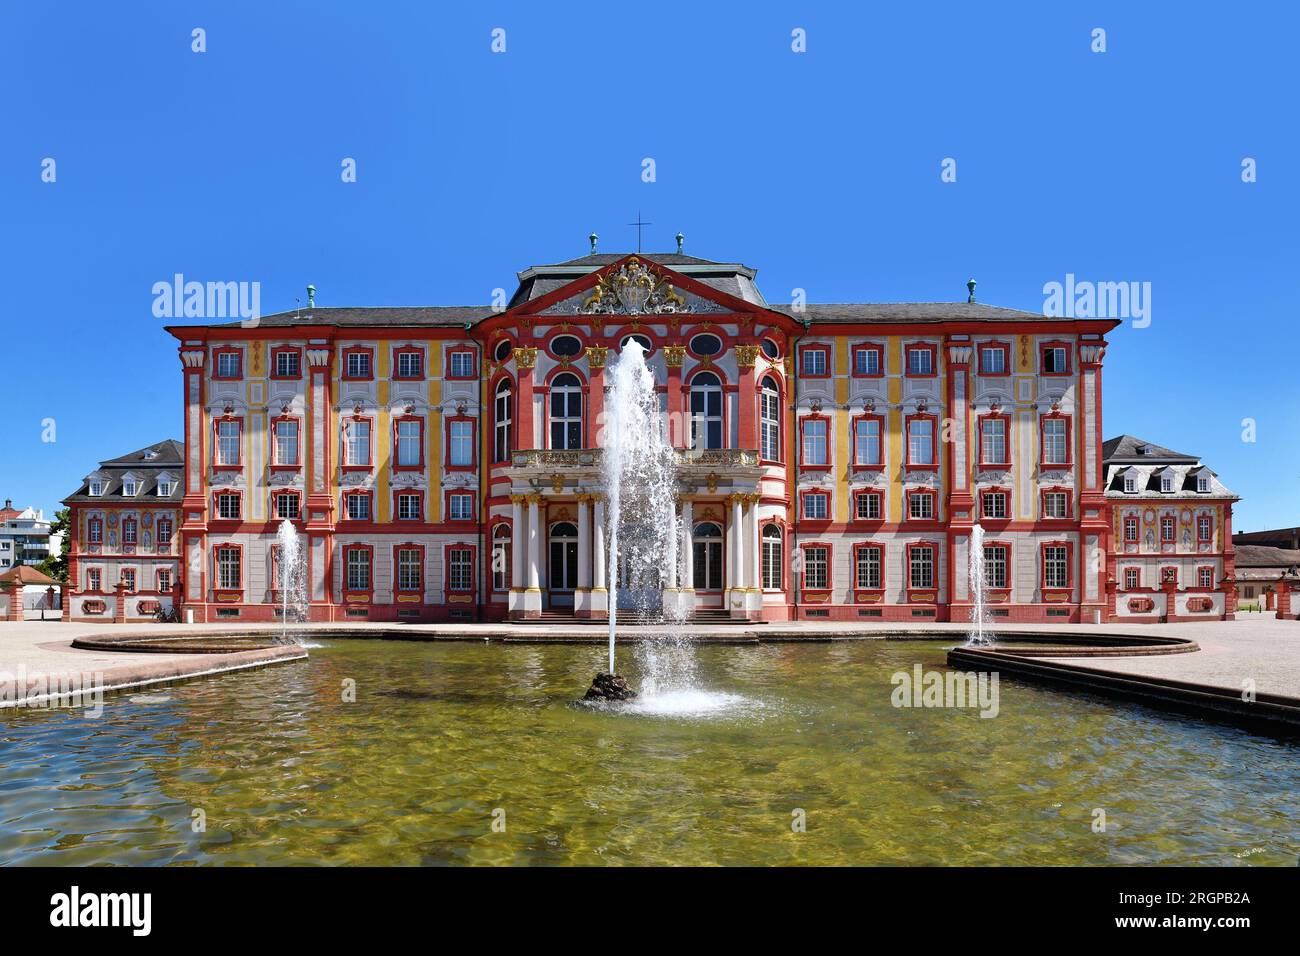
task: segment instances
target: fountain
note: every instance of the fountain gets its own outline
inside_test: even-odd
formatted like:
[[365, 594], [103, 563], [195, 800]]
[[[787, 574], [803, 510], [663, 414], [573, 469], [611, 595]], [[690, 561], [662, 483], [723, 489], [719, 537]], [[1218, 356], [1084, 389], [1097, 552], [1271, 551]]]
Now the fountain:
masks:
[[305, 567], [304, 555], [299, 536], [290, 519], [282, 520], [277, 532], [278, 562], [278, 573], [276, 583], [280, 595], [282, 628], [280, 642], [286, 644], [295, 642], [296, 638], [290, 639], [288, 626], [291, 619], [301, 621], [306, 620]]
[[[662, 594], [660, 576], [666, 561], [677, 561], [676, 479], [673, 452], [663, 431], [659, 399], [652, 370], [646, 365], [644, 347], [633, 339], [624, 344], [619, 361], [611, 368], [603, 431], [604, 471], [607, 499], [609, 589], [608, 594], [608, 672], [597, 676], [585, 699], [625, 700], [637, 696], [615, 669], [616, 630], [621, 594], [641, 621], [648, 622], [659, 613]], [[652, 690], [666, 680], [668, 669], [682, 670], [682, 655], [673, 653], [684, 638], [678, 634], [671, 647], [659, 647], [653, 641], [644, 646], [646, 672]], [[669, 609], [674, 618], [681, 616], [676, 607]]]
[[971, 621], [972, 627], [968, 635], [967, 646], [988, 646], [993, 644], [993, 635], [987, 631], [988, 617], [986, 602], [986, 584], [983, 543], [984, 539], [984, 530], [979, 523], [975, 523], [971, 531], [969, 549], [968, 572], [969, 587], [972, 595]]

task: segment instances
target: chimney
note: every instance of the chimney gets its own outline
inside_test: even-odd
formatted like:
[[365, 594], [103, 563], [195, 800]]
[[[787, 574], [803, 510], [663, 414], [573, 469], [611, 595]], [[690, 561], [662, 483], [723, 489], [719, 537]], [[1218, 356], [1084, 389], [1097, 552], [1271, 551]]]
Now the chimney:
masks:
[[974, 278], [970, 278], [967, 283], [968, 293], [967, 303], [975, 303], [976, 299], [975, 295], [976, 281]]

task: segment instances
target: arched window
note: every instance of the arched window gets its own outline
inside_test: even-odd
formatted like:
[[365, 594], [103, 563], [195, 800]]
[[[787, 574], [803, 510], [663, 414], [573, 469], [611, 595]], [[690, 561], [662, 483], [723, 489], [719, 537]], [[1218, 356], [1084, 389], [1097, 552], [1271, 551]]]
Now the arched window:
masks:
[[692, 540], [693, 546], [693, 587], [698, 591], [721, 590], [723, 579], [723, 553], [721, 528], [714, 522], [703, 522], [695, 526]]
[[512, 353], [512, 342], [508, 339], [502, 339], [495, 347], [493, 354], [496, 361], [502, 363], [506, 361]]
[[550, 448], [555, 449], [578, 449], [582, 447], [582, 392], [579, 379], [573, 373], [561, 373], [552, 380], [550, 395]]
[[512, 562], [512, 533], [511, 528], [508, 524], [502, 523], [497, 525], [493, 533], [492, 548], [492, 585], [494, 591], [507, 591], [511, 586]]
[[711, 372], [700, 372], [691, 382], [691, 425], [692, 449], [719, 449], [724, 447], [722, 406], [723, 394], [718, 376]]
[[572, 591], [577, 587], [578, 565], [577, 555], [578, 547], [578, 538], [576, 526], [570, 522], [559, 522], [551, 527], [550, 536], [549, 586], [552, 591]]
[[764, 527], [762, 534], [762, 586], [764, 590], [783, 590], [783, 545], [781, 528], [774, 524], [770, 524]]
[[512, 397], [510, 379], [503, 379], [497, 387], [495, 395], [494, 438], [494, 452], [493, 461], [504, 462], [509, 460], [512, 448]]
[[760, 395], [761, 459], [768, 461], [781, 461], [780, 425], [781, 416], [779, 391], [775, 381], [770, 375], [763, 379]]

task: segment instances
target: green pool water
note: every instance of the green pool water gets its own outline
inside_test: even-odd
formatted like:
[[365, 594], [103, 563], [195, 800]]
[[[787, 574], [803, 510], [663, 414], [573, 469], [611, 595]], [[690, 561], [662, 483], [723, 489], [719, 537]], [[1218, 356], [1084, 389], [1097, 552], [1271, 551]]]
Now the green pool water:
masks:
[[[572, 706], [603, 661], [600, 646], [445, 644], [323, 639], [310, 660], [109, 698], [97, 720], [76, 711], [0, 711], [0, 864], [1296, 864], [1300, 798], [1300, 748], [1290, 742], [1121, 702], [1002, 680], [997, 718], [984, 719], [973, 709], [895, 708], [891, 675], [915, 666], [943, 670], [946, 643], [877, 641], [827, 644], [707, 647], [696, 650], [696, 681], [718, 708], [661, 715], [593, 710]], [[1106, 812], [1106, 832], [1094, 832], [1095, 810]], [[637, 684], [638, 666], [627, 654], [626, 674]], [[803, 833], [791, 828], [798, 810], [807, 822]], [[355, 703], [344, 700], [347, 681], [355, 681]]]

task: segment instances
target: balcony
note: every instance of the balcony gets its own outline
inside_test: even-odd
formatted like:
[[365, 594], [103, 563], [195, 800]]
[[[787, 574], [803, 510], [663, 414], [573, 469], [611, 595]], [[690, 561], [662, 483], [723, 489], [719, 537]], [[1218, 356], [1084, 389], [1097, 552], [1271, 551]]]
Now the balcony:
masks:
[[[603, 473], [604, 448], [569, 450], [536, 449], [515, 451], [512, 455], [512, 476], [522, 479], [548, 479], [554, 484], [558, 478], [562, 488], [565, 478], [572, 484], [589, 485]], [[753, 449], [716, 449], [704, 450], [678, 449], [673, 453], [680, 479], [704, 481], [714, 487], [720, 482], [731, 485], [738, 478], [748, 486], [754, 484], [760, 476], [758, 451]]]

